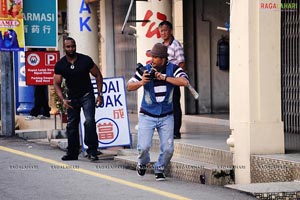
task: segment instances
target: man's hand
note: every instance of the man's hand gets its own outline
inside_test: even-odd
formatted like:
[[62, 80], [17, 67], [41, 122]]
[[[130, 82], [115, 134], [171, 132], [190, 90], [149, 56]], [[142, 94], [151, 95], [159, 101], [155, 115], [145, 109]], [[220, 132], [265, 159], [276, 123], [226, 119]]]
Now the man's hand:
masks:
[[166, 76], [159, 72], [155, 72], [155, 76], [157, 80], [161, 80], [165, 81], [166, 77]]
[[98, 95], [96, 99], [96, 107], [100, 107], [103, 106], [103, 96], [99, 95]]
[[148, 71], [144, 71], [141, 82], [142, 82], [142, 85], [144, 85], [149, 82], [150, 82], [151, 78], [150, 80], [150, 73]]
[[63, 101], [63, 107], [67, 109], [71, 108], [72, 109], [74, 108], [68, 104], [72, 101], [71, 100], [63, 99], [62, 103]]

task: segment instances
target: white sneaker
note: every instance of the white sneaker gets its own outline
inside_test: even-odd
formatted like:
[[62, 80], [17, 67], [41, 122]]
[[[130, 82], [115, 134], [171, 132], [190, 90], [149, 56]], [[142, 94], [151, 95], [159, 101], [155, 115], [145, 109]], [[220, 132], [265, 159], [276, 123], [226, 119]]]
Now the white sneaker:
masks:
[[37, 118], [40, 119], [49, 119], [51, 117], [47, 117], [43, 115], [38, 115]]
[[26, 116], [25, 119], [26, 120], [32, 120], [36, 118], [36, 117], [29, 115], [30, 116]]

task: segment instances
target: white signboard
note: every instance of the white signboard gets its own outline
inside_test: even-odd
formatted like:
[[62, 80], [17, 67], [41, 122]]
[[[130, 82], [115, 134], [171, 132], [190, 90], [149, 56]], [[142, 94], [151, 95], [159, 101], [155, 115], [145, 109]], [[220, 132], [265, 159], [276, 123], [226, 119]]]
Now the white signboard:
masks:
[[[126, 94], [125, 90], [124, 77], [118, 77], [116, 78], [104, 78], [103, 83], [103, 105], [100, 107], [96, 107], [95, 119], [96, 121], [96, 129], [98, 137], [99, 148], [103, 148], [117, 146], [131, 146], [131, 138], [127, 107]], [[85, 135], [84, 124], [85, 118], [82, 110], [81, 115], [80, 126], [81, 136], [83, 143], [83, 150], [88, 148], [84, 143], [84, 133]], [[94, 80], [92, 80], [95, 96], [97, 96], [97, 88]]]

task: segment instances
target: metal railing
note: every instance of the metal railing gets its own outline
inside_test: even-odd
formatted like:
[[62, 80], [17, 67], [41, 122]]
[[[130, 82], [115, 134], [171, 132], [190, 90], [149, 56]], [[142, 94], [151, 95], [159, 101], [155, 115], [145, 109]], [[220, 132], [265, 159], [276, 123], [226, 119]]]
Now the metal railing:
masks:
[[285, 141], [285, 146], [287, 151], [300, 151], [300, 69], [299, 60], [300, 54], [299, 49], [300, 41], [300, 25], [299, 27], [300, 19], [299, 4], [299, 0], [282, 0], [281, 17], [281, 73], [282, 95], [282, 120], [284, 121]]

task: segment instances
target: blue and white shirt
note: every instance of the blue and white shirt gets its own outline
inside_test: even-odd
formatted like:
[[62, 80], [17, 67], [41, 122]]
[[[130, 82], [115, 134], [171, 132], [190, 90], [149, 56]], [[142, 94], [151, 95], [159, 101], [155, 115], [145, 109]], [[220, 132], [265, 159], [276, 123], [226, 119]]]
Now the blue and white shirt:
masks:
[[[166, 83], [165, 81], [159, 80], [154, 79], [154, 88], [156, 100], [158, 102], [162, 102], [165, 98], [167, 90]], [[174, 65], [173, 72], [173, 77], [184, 77], [188, 79], [188, 75], [184, 72], [182, 68], [176, 65]], [[142, 80], [142, 74], [140, 74], [137, 70], [135, 74], [128, 82], [138, 82]], [[160, 72], [164, 75], [166, 75], [166, 70], [163, 70]], [[166, 65], [167, 65], [170, 63], [168, 62]]]

